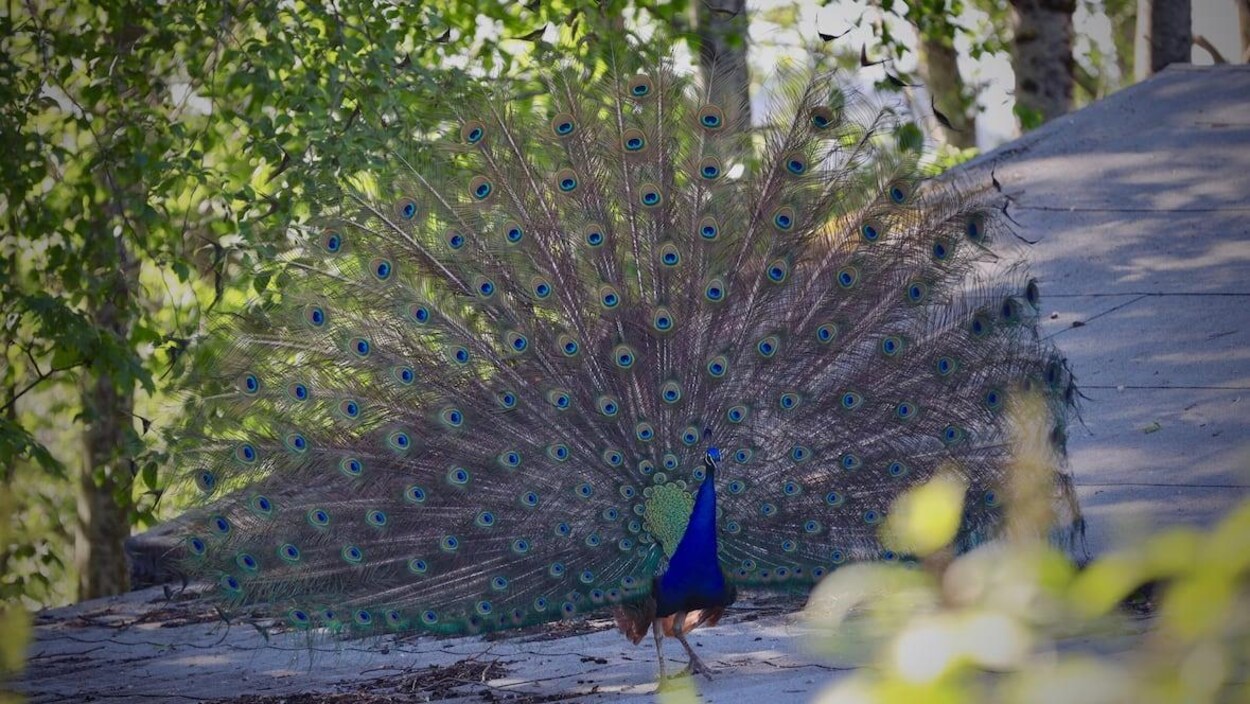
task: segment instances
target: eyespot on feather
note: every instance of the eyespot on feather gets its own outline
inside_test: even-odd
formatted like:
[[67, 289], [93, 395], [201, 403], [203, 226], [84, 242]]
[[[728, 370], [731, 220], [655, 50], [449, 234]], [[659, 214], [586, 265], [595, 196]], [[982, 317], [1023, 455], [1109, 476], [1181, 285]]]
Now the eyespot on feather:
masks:
[[727, 356], [723, 355], [716, 355], [709, 360], [706, 366], [708, 374], [714, 378], [723, 378], [729, 369], [729, 362]]
[[474, 289], [481, 298], [489, 298], [493, 296], [496, 290], [494, 282], [490, 279], [483, 276], [478, 276], [474, 282]]
[[405, 197], [399, 199], [394, 206], [396, 215], [403, 221], [411, 221], [415, 219], [419, 211], [416, 201], [411, 198]]
[[284, 446], [291, 452], [297, 454], [303, 454], [309, 449], [309, 443], [305, 436], [299, 433], [288, 433], [284, 439]]
[[879, 345], [880, 352], [887, 357], [893, 358], [902, 353], [905, 347], [904, 339], [896, 335], [889, 335], [882, 338]]
[[803, 154], [798, 152], [792, 152], [783, 156], [782, 163], [785, 169], [786, 173], [792, 176], [803, 176], [808, 172], [809, 164], [807, 157]]
[[551, 121], [551, 128], [553, 135], [561, 139], [566, 138], [573, 134], [576, 130], [576, 125], [573, 115], [568, 112], [560, 112], [555, 115]]
[[849, 289], [855, 286], [858, 281], [859, 273], [856, 267], [849, 265], [840, 269], [836, 275], [839, 286], [845, 289]]
[[328, 230], [322, 233], [319, 243], [320, 247], [328, 253], [333, 255], [342, 252], [346, 244], [346, 240], [342, 234], [336, 230]]
[[619, 402], [614, 398], [610, 396], [601, 396], [597, 401], [597, 406], [601, 414], [607, 417], [614, 417], [618, 414], [620, 407]]
[[497, 394], [496, 399], [500, 407], [504, 410], [510, 410], [516, 407], [518, 403], [518, 399], [516, 393], [510, 390], [503, 390]]
[[910, 281], [904, 291], [906, 301], [916, 305], [924, 303], [927, 300], [929, 292], [929, 287], [924, 281]]
[[788, 206], [784, 206], [775, 210], [772, 219], [772, 224], [775, 229], [784, 232], [791, 230], [795, 224], [795, 213], [794, 209]]
[[662, 244], [659, 250], [659, 257], [662, 264], [667, 267], [674, 267], [680, 264], [681, 260], [680, 251], [675, 244], [669, 242]]
[[663, 203], [663, 196], [658, 186], [652, 183], [643, 183], [639, 189], [639, 200], [642, 205], [647, 208], [653, 208], [657, 207]]
[[637, 360], [636, 354], [632, 347], [623, 344], [615, 347], [613, 351], [613, 358], [616, 365], [623, 369], [628, 369], [633, 367]]
[[249, 372], [242, 375], [239, 379], [237, 383], [238, 390], [242, 393], [249, 396], [257, 395], [261, 389], [261, 383], [259, 379], [255, 374]]
[[708, 157], [704, 158], [699, 162], [697, 172], [700, 178], [709, 182], [718, 180], [723, 175], [723, 167], [721, 161], [715, 157]]
[[586, 227], [583, 233], [583, 238], [587, 245], [593, 248], [601, 246], [604, 242], [606, 237], [604, 228], [600, 225], [596, 223], [592, 223]]
[[572, 168], [563, 168], [556, 172], [554, 179], [557, 189], [564, 194], [572, 194], [577, 190], [580, 184], [578, 175]]
[[211, 494], [215, 489], [217, 485], [216, 476], [211, 470], [204, 469], [196, 474], [195, 481], [198, 489], [205, 494]]
[[816, 106], [811, 109], [809, 113], [809, 124], [817, 131], [828, 131], [835, 126], [838, 120], [838, 116], [832, 108], [828, 106]]
[[644, 74], [639, 74], [630, 78], [626, 86], [627, 93], [631, 98], [638, 99], [645, 99], [652, 95], [654, 91], [654, 82], [650, 77]]
[[1039, 309], [1040, 303], [1040, 289], [1036, 279], [1030, 279], [1026, 285], [1025, 290], [1025, 298], [1028, 302], [1035, 310]]
[[985, 338], [992, 331], [992, 322], [990, 316], [984, 311], [978, 311], [972, 318], [968, 325], [968, 329], [970, 333], [974, 338], [979, 339]]
[[390, 280], [394, 273], [394, 265], [389, 259], [381, 258], [374, 258], [369, 265], [370, 272], [378, 281], [383, 282]]
[[904, 179], [897, 179], [887, 184], [885, 191], [885, 195], [888, 201], [895, 205], [904, 205], [909, 203], [912, 199], [914, 188], [913, 184], [909, 181]]
[[840, 398], [841, 407], [846, 410], [854, 410], [860, 407], [863, 403], [864, 399], [862, 395], [856, 391], [850, 390], [843, 392]]
[[652, 318], [652, 328], [658, 332], [663, 333], [670, 332], [674, 327], [676, 323], [675, 318], [671, 310], [664, 306], [660, 306], [655, 311]]
[[720, 233], [719, 223], [715, 217], [707, 216], [698, 221], [697, 232], [700, 238], [706, 241], [716, 240]]
[[416, 380], [416, 372], [411, 366], [405, 365], [399, 365], [391, 369], [391, 376], [395, 381], [404, 386], [411, 386]]
[[307, 305], [304, 310], [304, 319], [310, 327], [320, 328], [324, 327], [328, 319], [328, 315], [325, 308], [320, 305]]
[[680, 384], [674, 380], [670, 380], [661, 385], [660, 390], [660, 394], [661, 400], [670, 405], [678, 402], [682, 397], [682, 390]]
[[365, 468], [363, 462], [356, 458], [351, 457], [340, 459], [339, 466], [340, 471], [345, 475], [352, 478], [356, 478], [362, 476]]
[[818, 342], [822, 344], [827, 344], [833, 341], [837, 336], [839, 331], [838, 327], [835, 323], [827, 322], [820, 325], [816, 328], [815, 336]]
[[789, 274], [789, 262], [783, 259], [778, 259], [769, 264], [766, 270], [767, 277], [771, 282], [779, 284], [785, 282]]
[[580, 345], [576, 339], [567, 334], [562, 334], [557, 337], [556, 344], [557, 348], [564, 357], [575, 357], [580, 351]]
[[988, 220], [987, 215], [983, 210], [969, 215], [965, 222], [964, 233], [967, 239], [975, 244], [982, 245], [987, 244], [989, 237], [986, 227]]
[[531, 281], [531, 290], [535, 298], [542, 300], [549, 298], [552, 293], [552, 288], [550, 282], [541, 277], [534, 277]]
[[622, 133], [621, 140], [621, 147], [626, 155], [640, 155], [648, 152], [649, 143], [646, 134], [641, 130], [637, 128], [629, 128]]
[[760, 355], [765, 358], [772, 358], [777, 352], [780, 347], [780, 338], [776, 335], [768, 335], [758, 341], [757, 346], [757, 350]]
[[517, 354], [523, 353], [528, 349], [529, 343], [528, 338], [523, 334], [514, 330], [505, 332], [504, 337], [505, 348], [511, 352]]
[[1020, 323], [1023, 319], [1022, 304], [1013, 296], [1008, 296], [1003, 299], [999, 307], [999, 317], [1005, 323], [1011, 325]]
[[727, 294], [724, 281], [719, 276], [708, 281], [704, 290], [704, 296], [707, 301], [714, 303], [718, 303], [724, 300]]
[[718, 106], [711, 104], [705, 104], [696, 112], [696, 118], [699, 125], [704, 129], [710, 131], [717, 131], [724, 127], [725, 120], [723, 110]]
[[565, 389], [560, 388], [556, 388], [547, 392], [546, 397], [549, 403], [558, 410], [563, 411], [569, 409], [572, 405], [572, 396], [570, 392]]
[[915, 403], [908, 401], [900, 401], [895, 407], [895, 416], [900, 420], [906, 421], [911, 420], [916, 417], [919, 411], [919, 407]]
[[408, 311], [408, 316], [412, 321], [418, 325], [425, 325], [432, 319], [433, 313], [431, 308], [427, 304], [421, 303], [414, 303], [409, 306]]
[[491, 197], [493, 193], [493, 185], [488, 177], [481, 175], [477, 175], [472, 178], [469, 183], [469, 193], [474, 200], [480, 203], [487, 202]]
[[598, 290], [598, 299], [601, 306], [606, 310], [613, 310], [621, 305], [621, 296], [615, 287], [610, 284], [602, 284]]
[[481, 142], [485, 136], [486, 130], [484, 123], [478, 120], [468, 120], [462, 126], [460, 132], [460, 137], [462, 141], [468, 144], [475, 145]]
[[524, 239], [524, 229], [518, 222], [507, 222], [503, 229], [504, 238], [507, 243], [513, 245], [518, 244]]
[[861, 237], [865, 242], [872, 243], [877, 243], [886, 235], [886, 225], [880, 218], [872, 217], [863, 221], [860, 226], [859, 231]]
[[254, 464], [260, 456], [254, 445], [245, 442], [237, 446], [234, 452], [234, 456], [237, 461], [246, 464]]

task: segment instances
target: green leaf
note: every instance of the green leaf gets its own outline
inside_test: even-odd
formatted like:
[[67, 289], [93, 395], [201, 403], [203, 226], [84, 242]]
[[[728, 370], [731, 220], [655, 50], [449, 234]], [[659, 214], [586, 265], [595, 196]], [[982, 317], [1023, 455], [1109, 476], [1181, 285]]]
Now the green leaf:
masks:
[[150, 490], [154, 490], [158, 488], [158, 466], [156, 462], [148, 462], [144, 464], [141, 472], [141, 476], [144, 486]]
[[253, 289], [258, 293], [263, 293], [267, 287], [269, 282], [272, 277], [272, 273], [266, 272], [257, 275], [253, 281]]
[[900, 150], [918, 153], [923, 149], [924, 143], [924, 134], [920, 127], [914, 122], [908, 122], [898, 127], [895, 133], [896, 144]]

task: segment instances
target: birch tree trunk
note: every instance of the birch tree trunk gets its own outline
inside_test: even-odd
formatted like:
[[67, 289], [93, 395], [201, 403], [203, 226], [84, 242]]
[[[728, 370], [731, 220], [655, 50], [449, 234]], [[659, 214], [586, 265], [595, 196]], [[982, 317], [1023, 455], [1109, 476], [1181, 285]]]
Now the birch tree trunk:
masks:
[[1013, 54], [1016, 83], [1016, 99], [1024, 127], [1028, 129], [1066, 113], [1071, 109], [1074, 81], [1073, 32], [1073, 16], [1077, 0], [1011, 0], [1016, 14], [1016, 21]]

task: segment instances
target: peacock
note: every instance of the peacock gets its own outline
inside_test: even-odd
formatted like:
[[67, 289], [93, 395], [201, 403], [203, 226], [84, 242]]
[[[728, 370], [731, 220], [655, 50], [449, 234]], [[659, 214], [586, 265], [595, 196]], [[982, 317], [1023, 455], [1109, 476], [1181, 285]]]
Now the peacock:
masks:
[[[570, 61], [544, 69], [542, 94], [523, 105], [488, 92], [451, 103], [439, 128], [397, 146], [386, 161], [308, 204], [308, 217], [290, 230], [291, 250], [274, 261], [282, 285], [213, 334], [221, 349], [199, 368], [178, 462], [207, 505], [187, 527], [184, 565], [231, 607], [260, 609], [299, 631], [355, 636], [400, 631], [471, 634], [611, 611], [622, 633], [636, 644], [652, 633], [664, 679], [663, 637], [678, 639], [694, 673], [710, 673], [686, 642], [691, 628], [716, 623], [741, 589], [804, 591], [838, 566], [865, 560], [908, 560], [881, 544], [880, 526], [897, 495], [952, 467], [969, 486], [959, 545], [987, 540], [1003, 522], [1008, 399], [1025, 388], [1045, 396], [1058, 445], [1076, 393], [1062, 356], [1037, 333], [1039, 285], [1008, 250], [1010, 225], [995, 206], [994, 191], [930, 179], [898, 111], [863, 97], [817, 62], [777, 69], [767, 121], [751, 126], [746, 105], [713, 103], [716, 84], [625, 48], [592, 65]], [[1058, 471], [1056, 501], [1070, 490]]]

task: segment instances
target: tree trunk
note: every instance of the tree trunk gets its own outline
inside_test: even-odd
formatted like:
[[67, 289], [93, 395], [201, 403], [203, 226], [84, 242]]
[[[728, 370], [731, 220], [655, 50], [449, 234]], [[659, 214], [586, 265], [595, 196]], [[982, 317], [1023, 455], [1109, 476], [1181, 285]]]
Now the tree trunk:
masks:
[[975, 97], [969, 95], [958, 69], [957, 56], [951, 37], [928, 36], [932, 33], [923, 33], [920, 49], [921, 71], [927, 87], [934, 100], [935, 106], [951, 123], [951, 127], [943, 126], [944, 142], [961, 149], [976, 147], [976, 108]]
[[1192, 38], [1192, 14], [1190, 0], [1138, 0], [1135, 63], [1136, 80], [1141, 81], [1173, 63], [1190, 63]]
[[1240, 31], [1241, 49], [1241, 61], [1244, 63], [1250, 63], [1250, 0], [1232, 0], [1236, 3], [1238, 14]]
[[1074, 81], [1073, 34], [1073, 18], [1076, 0], [1011, 0], [1016, 13], [1014, 45], [1014, 68], [1016, 80], [1016, 101], [1023, 125], [1028, 129], [1066, 113], [1071, 109]]
[[[132, 508], [133, 455], [139, 444], [134, 428], [133, 416], [136, 379], [121, 364], [97, 365], [90, 361], [81, 381], [81, 396], [84, 422], [84, 461], [79, 481], [75, 538], [75, 564], [78, 575], [78, 600], [125, 593], [129, 588], [129, 571], [123, 544], [130, 534], [130, 512]], [[140, 261], [131, 256], [123, 231], [141, 240], [140, 225], [126, 216], [145, 201], [143, 177], [114, 171], [108, 146], [99, 144], [104, 156], [103, 168], [96, 172], [99, 189], [109, 196], [107, 208], [100, 210], [83, 250], [89, 273], [100, 279], [87, 296], [87, 310], [100, 336], [112, 338], [119, 349], [129, 349], [138, 306]], [[135, 75], [123, 72], [114, 77], [115, 91], [151, 108], [162, 99], [151, 83], [132, 84]], [[141, 24], [120, 23], [112, 34], [120, 53], [129, 52], [149, 31]], [[127, 122], [124, 100], [109, 121], [115, 128]]]
[[698, 39], [700, 66], [704, 76], [711, 84], [710, 101], [720, 106], [728, 116], [739, 116], [750, 126], [751, 111], [749, 88], [750, 84], [747, 60], [748, 32], [748, 19], [745, 0], [701, 0], [694, 3], [696, 10], [696, 30]]
[[[124, 593], [130, 588], [123, 544], [129, 534], [128, 501], [118, 501], [118, 495], [128, 495], [131, 478], [129, 459], [133, 430], [134, 380], [121, 381], [106, 373], [94, 371], [83, 375], [81, 398], [86, 425], [84, 433], [84, 462], [79, 483], [75, 537], [75, 563], [78, 575], [78, 598], [82, 600]], [[87, 244], [92, 269], [107, 279], [88, 301], [91, 316], [101, 335], [112, 336], [124, 343], [130, 338], [132, 297], [137, 277], [137, 262], [131, 261], [122, 239], [113, 235], [107, 219], [95, 230], [100, 241]]]

